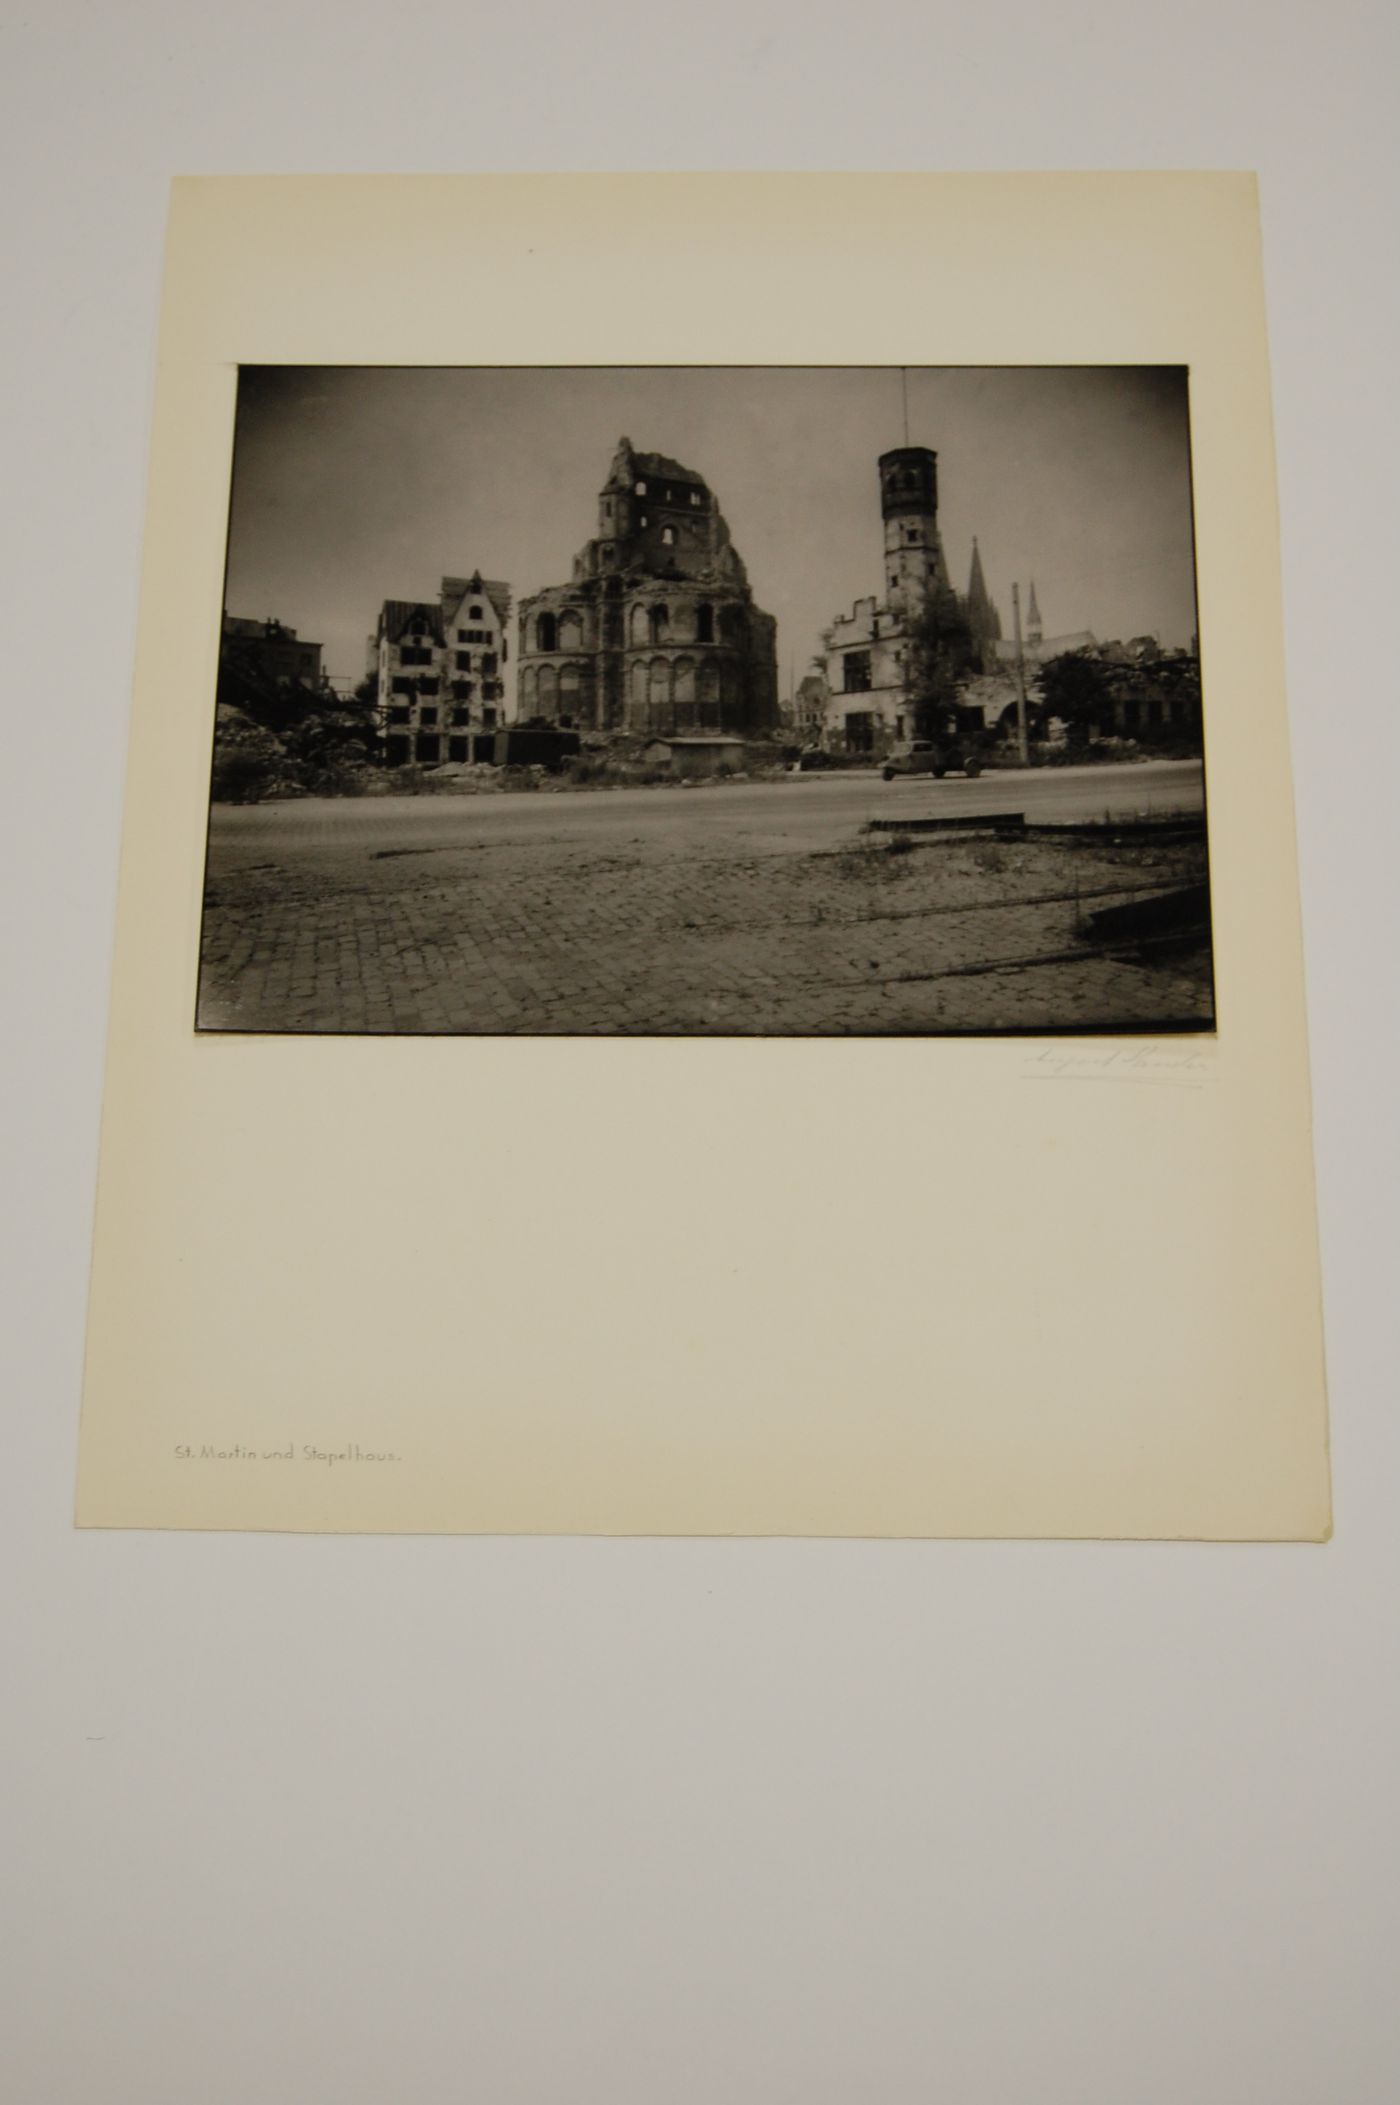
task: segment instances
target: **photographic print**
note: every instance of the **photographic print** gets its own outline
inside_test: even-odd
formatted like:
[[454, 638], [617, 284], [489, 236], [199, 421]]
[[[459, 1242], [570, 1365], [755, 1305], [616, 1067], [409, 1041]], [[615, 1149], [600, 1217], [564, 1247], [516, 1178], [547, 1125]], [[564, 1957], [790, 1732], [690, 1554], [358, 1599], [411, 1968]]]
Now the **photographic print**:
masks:
[[1215, 1026], [1186, 368], [1182, 367], [261, 368], [239, 371], [196, 1023], [203, 1030], [309, 1033], [800, 1035], [1207, 1032]]
[[[80, 1524], [485, 1534], [1318, 1539], [1330, 1520], [1267, 359], [1255, 189], [1245, 176], [1039, 176], [191, 179], [172, 198], [126, 798], [80, 1453]], [[646, 258], [646, 297], [618, 299], [618, 258]]]

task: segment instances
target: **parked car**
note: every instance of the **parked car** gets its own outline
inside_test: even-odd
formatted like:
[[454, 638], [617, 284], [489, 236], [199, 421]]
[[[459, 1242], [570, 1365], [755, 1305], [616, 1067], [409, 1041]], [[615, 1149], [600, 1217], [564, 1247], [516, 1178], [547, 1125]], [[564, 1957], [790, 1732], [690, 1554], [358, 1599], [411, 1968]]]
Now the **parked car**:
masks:
[[972, 740], [956, 738], [945, 743], [923, 739], [907, 741], [894, 748], [881, 766], [882, 779], [889, 781], [897, 775], [928, 774], [941, 778], [948, 773], [962, 771], [970, 780], [982, 772], [982, 760]]
[[835, 765], [834, 757], [821, 748], [808, 748], [800, 751], [793, 765], [796, 772], [829, 769]]

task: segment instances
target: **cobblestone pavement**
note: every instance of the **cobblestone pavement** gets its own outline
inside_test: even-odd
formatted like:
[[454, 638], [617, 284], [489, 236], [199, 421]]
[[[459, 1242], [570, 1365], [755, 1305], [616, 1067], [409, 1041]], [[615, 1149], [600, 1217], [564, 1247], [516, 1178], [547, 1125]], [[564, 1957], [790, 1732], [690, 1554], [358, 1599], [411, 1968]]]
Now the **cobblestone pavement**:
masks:
[[[717, 831], [706, 825], [706, 795], [657, 792], [676, 812], [672, 824], [638, 824], [633, 807], [590, 813], [588, 837], [554, 838], [544, 810], [522, 825], [434, 824], [421, 830], [304, 828], [282, 840], [251, 813], [216, 813], [210, 853], [198, 1019], [201, 1028], [261, 1031], [485, 1033], [876, 1033], [1211, 1025], [1211, 970], [1206, 950], [1148, 965], [1080, 954], [1079, 912], [1201, 876], [1201, 849], [1183, 842], [1117, 848], [1080, 839], [927, 840], [901, 852], [833, 808], [829, 826], [786, 832], [756, 796], [753, 823]], [[1069, 950], [1073, 962], [1028, 963]]]

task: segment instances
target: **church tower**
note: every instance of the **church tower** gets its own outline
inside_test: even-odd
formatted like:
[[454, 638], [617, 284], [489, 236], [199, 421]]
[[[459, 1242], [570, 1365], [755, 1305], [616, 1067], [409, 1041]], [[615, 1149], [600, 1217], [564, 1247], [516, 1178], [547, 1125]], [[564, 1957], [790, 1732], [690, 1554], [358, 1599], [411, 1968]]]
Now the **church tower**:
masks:
[[1039, 646], [1043, 639], [1043, 625], [1036, 597], [1034, 580], [1030, 584], [1027, 614], [1026, 642], [1031, 645]]
[[996, 647], [1002, 633], [999, 613], [987, 589], [978, 543], [974, 536], [968, 591], [964, 605], [978, 663], [985, 672], [994, 663], [997, 655]]
[[937, 523], [937, 455], [926, 447], [906, 446], [880, 455], [879, 462], [885, 553], [885, 593], [891, 610], [909, 617], [936, 591], [947, 588], [948, 580]]

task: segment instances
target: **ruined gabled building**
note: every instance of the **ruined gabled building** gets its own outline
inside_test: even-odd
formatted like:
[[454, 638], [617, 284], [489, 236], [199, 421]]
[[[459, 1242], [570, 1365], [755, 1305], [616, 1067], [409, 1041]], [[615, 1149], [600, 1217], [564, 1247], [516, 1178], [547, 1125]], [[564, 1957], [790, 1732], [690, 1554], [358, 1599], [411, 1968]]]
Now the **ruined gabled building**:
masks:
[[504, 722], [504, 673], [511, 594], [505, 582], [483, 579], [479, 572], [469, 578], [443, 577], [436, 600], [384, 600], [374, 634], [369, 640], [369, 668], [375, 680], [387, 764], [461, 762], [490, 757], [496, 727]]
[[320, 686], [322, 677], [321, 644], [299, 637], [297, 630], [271, 617], [261, 620], [223, 614], [221, 665], [235, 670], [268, 687], [300, 686], [313, 689]]
[[758, 607], [714, 494], [699, 473], [661, 454], [636, 452], [625, 436], [619, 443], [598, 500], [598, 532], [574, 560], [572, 580], [521, 600], [517, 716], [524, 722], [537, 717], [580, 729], [655, 737], [704, 731], [761, 736], [777, 724], [776, 622]]

